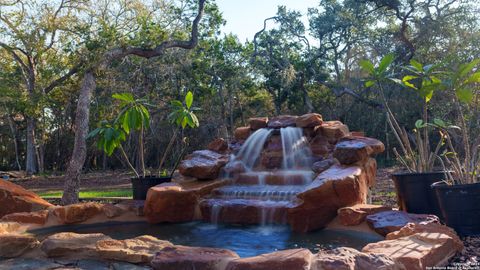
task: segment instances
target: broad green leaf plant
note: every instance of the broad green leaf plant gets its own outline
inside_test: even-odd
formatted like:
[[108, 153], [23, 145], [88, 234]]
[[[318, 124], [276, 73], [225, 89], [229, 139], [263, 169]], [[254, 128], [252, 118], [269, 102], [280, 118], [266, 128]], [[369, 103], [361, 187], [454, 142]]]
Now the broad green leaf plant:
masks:
[[[448, 73], [445, 80], [445, 85], [453, 94], [454, 105], [458, 116], [459, 127], [455, 126], [448, 126], [443, 123], [437, 123], [437, 127], [441, 129], [446, 142], [447, 148], [442, 155], [441, 161], [444, 168], [448, 169], [448, 179], [451, 184], [469, 184], [479, 182], [479, 177], [480, 159], [479, 155], [480, 143], [480, 137], [475, 131], [471, 132], [473, 127], [468, 125], [464, 111], [465, 109], [478, 115], [478, 110], [476, 106], [479, 97], [478, 88], [480, 81], [480, 73], [478, 66], [480, 62], [479, 58], [468, 63], [462, 64], [455, 70]], [[452, 136], [458, 135], [462, 138], [455, 144]]]
[[[168, 116], [169, 121], [177, 126], [163, 155], [160, 161], [158, 170], [160, 176], [167, 176], [167, 172], [163, 168], [166, 158], [170, 152], [178, 136], [179, 132], [187, 128], [195, 128], [199, 127], [199, 121], [194, 111], [200, 110], [198, 108], [192, 107], [194, 98], [192, 92], [188, 91], [184, 99], [183, 103], [179, 100], [175, 100], [171, 101], [172, 112]], [[180, 155], [175, 163], [170, 175], [171, 176], [175, 170], [180, 160], [184, 154], [186, 147], [187, 142], [187, 138], [182, 138], [182, 150]]]
[[[401, 148], [400, 154], [395, 147], [393, 150], [397, 158], [406, 169], [411, 172], [426, 172], [432, 170], [438, 153], [442, 145], [441, 140], [432, 152], [429, 141], [429, 134], [431, 126], [427, 124], [428, 120], [427, 107], [432, 97], [434, 92], [442, 87], [442, 81], [437, 77], [440, 73], [436, 71], [437, 66], [431, 65], [424, 65], [412, 59], [409, 65], [403, 68], [411, 74], [405, 76], [401, 79], [394, 78], [389, 72], [395, 59], [395, 54], [387, 54], [381, 59], [380, 63], [376, 67], [370, 60], [364, 60], [360, 61], [360, 65], [364, 71], [368, 73], [369, 77], [365, 83], [365, 87], [375, 87], [378, 89], [381, 99], [386, 111], [386, 119], [391, 129]], [[390, 81], [415, 90], [423, 100], [423, 111], [422, 118], [415, 123], [415, 145], [411, 143], [407, 132], [404, 127], [400, 125], [394, 113], [390, 108], [389, 103], [385, 95], [384, 84]]]
[[[118, 147], [128, 166], [137, 177], [141, 176], [145, 177], [146, 172], [144, 158], [144, 144], [143, 142], [144, 132], [150, 125], [150, 114], [147, 108], [147, 101], [144, 99], [135, 99], [133, 95], [129, 93], [118, 93], [111, 96], [118, 101], [119, 113], [112, 123], [106, 121], [102, 121], [100, 126], [89, 133], [88, 137], [98, 137], [97, 145], [99, 149], [103, 150], [110, 157]], [[132, 164], [122, 145], [122, 144], [133, 130], [138, 132], [138, 138], [139, 156], [141, 167], [141, 172], [137, 171]]]

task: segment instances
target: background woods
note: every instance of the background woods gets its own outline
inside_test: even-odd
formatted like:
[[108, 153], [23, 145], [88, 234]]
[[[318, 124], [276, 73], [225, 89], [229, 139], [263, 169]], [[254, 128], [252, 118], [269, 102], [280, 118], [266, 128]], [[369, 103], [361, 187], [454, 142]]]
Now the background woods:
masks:
[[[146, 167], [156, 167], [177, 127], [168, 121], [171, 100], [182, 100], [188, 90], [194, 92], [200, 128], [192, 130], [186, 129], [176, 140], [181, 140], [188, 135], [191, 149], [205, 145], [215, 137], [231, 138], [234, 126], [243, 125], [250, 116], [269, 116], [281, 114], [300, 114], [312, 111], [321, 113], [325, 119], [340, 119], [353, 130], [359, 130], [386, 143], [387, 149], [382, 160], [393, 163], [392, 149], [397, 143], [388, 127], [378, 91], [363, 84], [367, 75], [358, 64], [361, 59], [377, 60], [389, 53], [395, 53], [394, 66], [403, 66], [412, 59], [429, 64], [439, 64], [446, 70], [455, 68], [456, 63], [469, 61], [480, 56], [480, 26], [477, 1], [457, 0], [342, 1], [321, 0], [308, 11], [308, 24], [302, 23], [299, 12], [280, 6], [276, 15], [265, 19], [264, 26], [248, 41], [242, 42], [235, 35], [220, 33], [224, 18], [213, 0], [205, 1], [204, 13], [198, 25], [198, 44], [192, 49], [172, 48], [152, 57], [145, 53], [166, 41], [180, 40], [187, 41], [191, 38], [193, 21], [198, 13], [198, 1], [128, 0], [77, 1], [61, 0], [50, 1], [42, 0], [28, 1], [0, 0], [0, 169], [22, 169], [34, 174], [46, 171], [63, 172], [68, 167], [75, 136], [75, 118], [81, 86], [90, 75], [96, 76], [90, 103], [88, 130], [96, 129], [104, 118], [111, 120], [118, 114], [112, 94], [128, 92], [137, 98], [146, 98], [150, 104], [151, 124], [144, 133]], [[391, 108], [406, 126], [407, 131], [414, 128], [415, 121], [421, 117], [422, 105], [415, 92], [392, 83], [385, 90]], [[118, 150], [109, 157], [97, 149], [93, 140], [87, 146], [84, 170], [126, 168]], [[429, 102], [443, 106], [430, 106], [428, 114], [454, 123], [457, 116], [450, 91], [442, 90]], [[139, 167], [137, 135], [127, 137], [124, 149], [133, 158], [132, 165]], [[124, 48], [137, 48], [127, 57], [114, 57], [98, 69], [98, 64], [110, 53]], [[166, 161], [166, 166], [172, 166], [182, 151], [182, 143], [176, 143]], [[474, 124], [480, 120], [473, 113], [466, 118]], [[394, 67], [398, 78], [408, 72]]]

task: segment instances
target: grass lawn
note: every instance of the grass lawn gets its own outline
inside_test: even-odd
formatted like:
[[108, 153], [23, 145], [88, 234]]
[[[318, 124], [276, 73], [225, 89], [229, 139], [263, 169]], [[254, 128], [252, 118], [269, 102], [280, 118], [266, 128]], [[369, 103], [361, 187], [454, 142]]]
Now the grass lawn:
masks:
[[[80, 195], [79, 193], [80, 198], [96, 198], [107, 197], [105, 198], [112, 197], [119, 197], [132, 198], [132, 193], [131, 189], [107, 189], [103, 190], [86, 190], [80, 191]], [[37, 193], [40, 197], [45, 198], [61, 198], [63, 194], [63, 191], [59, 190], [52, 190], [54, 191], [49, 191], [39, 192]]]

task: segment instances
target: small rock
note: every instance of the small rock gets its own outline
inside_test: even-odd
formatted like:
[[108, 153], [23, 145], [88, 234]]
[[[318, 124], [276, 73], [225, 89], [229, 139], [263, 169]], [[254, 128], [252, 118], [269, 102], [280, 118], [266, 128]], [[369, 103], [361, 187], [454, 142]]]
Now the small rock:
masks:
[[118, 207], [112, 204], [105, 204], [102, 206], [102, 210], [105, 215], [109, 218], [113, 218], [117, 217], [121, 215], [125, 212], [121, 207]]
[[336, 163], [335, 159], [326, 159], [324, 160], [318, 161], [314, 163], [313, 162], [312, 169], [313, 171], [318, 174], [321, 173], [329, 168]]
[[355, 204], [357, 205], [345, 207], [338, 209], [337, 214], [342, 225], [349, 226], [357, 225], [363, 222], [368, 215], [375, 214], [380, 212], [393, 210], [389, 207], [380, 205], [362, 204]]
[[46, 223], [48, 216], [49, 211], [47, 210], [39, 210], [41, 211], [31, 212], [26, 212], [14, 213], [6, 215], [0, 220], [3, 221], [8, 221], [21, 223], [34, 224], [38, 224], [42, 225]]
[[435, 223], [439, 223], [439, 218], [433, 215], [419, 214], [412, 214], [401, 211], [397, 211], [385, 211], [370, 215], [366, 216], [366, 220], [369, 226], [378, 233], [384, 236], [392, 232], [399, 230], [403, 227], [409, 223], [417, 223], [426, 224]]
[[249, 121], [249, 125], [251, 130], [257, 130], [262, 128], [266, 128], [267, 126], [268, 121], [268, 117], [258, 117], [256, 118], [250, 118]]
[[287, 115], [283, 115], [275, 117], [269, 119], [267, 126], [269, 128], [277, 128], [292, 127], [296, 125], [296, 122], [297, 116]]
[[285, 250], [261, 255], [253, 257], [239, 259], [231, 261], [228, 265], [226, 269], [229, 270], [299, 270], [308, 270], [310, 266], [313, 255], [308, 249], [288, 249], [290, 250]]
[[319, 130], [320, 134], [321, 134], [329, 139], [336, 140], [349, 135], [349, 131], [348, 127], [339, 121], [326, 121], [320, 126]]
[[57, 207], [53, 209], [52, 214], [58, 217], [63, 224], [71, 224], [80, 223], [85, 221], [93, 217], [102, 213], [102, 209], [103, 205], [99, 203], [91, 202], [85, 203], [79, 203], [61, 207]]
[[237, 140], [241, 141], [245, 140], [250, 136], [251, 132], [251, 131], [250, 127], [239, 127], [234, 130], [234, 138]]
[[218, 153], [225, 153], [228, 149], [228, 143], [222, 138], [218, 138], [214, 140], [207, 145], [207, 149]]
[[97, 253], [96, 252], [96, 243], [101, 240], [108, 240], [112, 238], [100, 233], [88, 234], [80, 234], [69, 232], [64, 232], [48, 236], [41, 244], [41, 250], [49, 257], [71, 256], [74, 257], [95, 257]]
[[144, 235], [132, 239], [118, 240], [111, 239], [98, 241], [96, 244], [97, 251], [102, 259], [122, 261], [133, 263], [149, 263], [153, 258], [156, 252], [168, 246], [172, 246], [171, 242], [160, 240], [152, 236]]
[[228, 262], [239, 257], [235, 252], [229, 250], [223, 249], [200, 247], [177, 246], [177, 245], [166, 247], [158, 251], [151, 263], [151, 265], [154, 269], [163, 270], [194, 270], [202, 270], [223, 269]]
[[296, 118], [296, 126], [299, 127], [303, 128], [319, 126], [320, 125], [323, 123], [322, 117], [320, 114], [314, 113], [307, 113], [309, 114], [305, 114]]
[[17, 257], [23, 254], [27, 251], [32, 249], [37, 246], [38, 246], [39, 242], [34, 236], [26, 234], [0, 234], [0, 257], [11, 258]]

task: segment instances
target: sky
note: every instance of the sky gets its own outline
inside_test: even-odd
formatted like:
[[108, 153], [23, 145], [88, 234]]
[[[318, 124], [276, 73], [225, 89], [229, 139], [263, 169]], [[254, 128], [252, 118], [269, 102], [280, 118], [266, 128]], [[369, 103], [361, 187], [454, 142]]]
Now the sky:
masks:
[[274, 16], [276, 14], [277, 8], [280, 4], [286, 6], [288, 10], [293, 10], [300, 11], [303, 15], [303, 21], [306, 27], [308, 27], [307, 12], [309, 7], [317, 7], [319, 0], [217, 0], [216, 2], [218, 5], [221, 12], [223, 13], [223, 17], [227, 22], [222, 31], [227, 34], [230, 33], [236, 34], [242, 42], [247, 39], [252, 41], [254, 34], [262, 29], [264, 19]]

